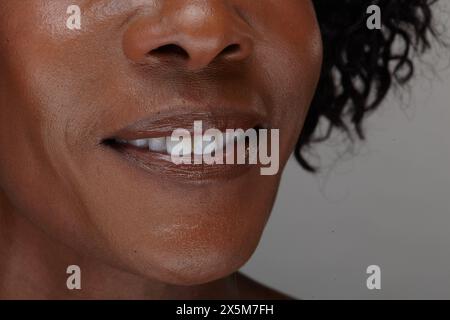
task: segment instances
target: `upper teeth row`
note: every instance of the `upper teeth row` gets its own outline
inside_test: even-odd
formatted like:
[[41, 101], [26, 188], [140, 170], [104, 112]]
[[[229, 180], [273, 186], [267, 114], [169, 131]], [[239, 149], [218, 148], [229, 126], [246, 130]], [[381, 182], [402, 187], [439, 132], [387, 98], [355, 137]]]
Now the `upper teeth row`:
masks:
[[189, 139], [179, 139], [181, 140], [173, 139], [171, 136], [154, 138], [131, 140], [118, 140], [116, 141], [122, 144], [129, 144], [142, 149], [149, 149], [150, 151], [163, 153], [172, 154], [174, 147], [182, 143], [184, 151], [188, 150], [190, 154], [201, 155], [210, 154], [218, 150], [222, 150], [230, 144], [234, 144], [235, 140], [240, 141], [246, 137], [241, 137], [239, 134], [231, 135], [223, 133], [222, 139], [215, 140], [214, 136], [202, 136], [205, 138], [200, 137], [198, 142], [195, 138]]

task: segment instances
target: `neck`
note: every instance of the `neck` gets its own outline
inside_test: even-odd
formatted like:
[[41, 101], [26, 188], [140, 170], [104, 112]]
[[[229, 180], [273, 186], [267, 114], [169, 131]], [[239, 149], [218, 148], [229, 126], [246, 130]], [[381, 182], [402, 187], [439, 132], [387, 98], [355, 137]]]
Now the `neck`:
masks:
[[[83, 255], [59, 242], [52, 239], [17, 210], [0, 193], [0, 299], [207, 299], [229, 299], [238, 298], [237, 291], [236, 274], [207, 284], [192, 286], [175, 286], [147, 279], [137, 275], [109, 266], [94, 258]], [[66, 283], [70, 274], [66, 273], [67, 267], [74, 264], [81, 267], [81, 290], [68, 290]]]

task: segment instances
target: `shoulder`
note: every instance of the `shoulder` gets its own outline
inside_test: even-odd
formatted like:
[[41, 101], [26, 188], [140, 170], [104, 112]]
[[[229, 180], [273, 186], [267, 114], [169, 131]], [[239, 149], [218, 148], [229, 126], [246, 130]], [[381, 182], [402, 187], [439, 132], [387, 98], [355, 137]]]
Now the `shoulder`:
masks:
[[253, 299], [258, 300], [295, 300], [296, 298], [287, 295], [274, 289], [267, 286], [237, 271], [236, 276], [237, 285], [240, 291], [241, 299], [245, 299], [249, 300]]

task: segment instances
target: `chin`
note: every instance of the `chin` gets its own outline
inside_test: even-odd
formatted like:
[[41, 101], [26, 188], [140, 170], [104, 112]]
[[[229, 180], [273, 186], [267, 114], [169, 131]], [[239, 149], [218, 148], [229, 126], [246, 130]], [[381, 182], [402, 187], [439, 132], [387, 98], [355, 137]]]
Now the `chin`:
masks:
[[223, 233], [219, 235], [212, 233], [207, 237], [200, 239], [195, 235], [189, 234], [178, 235], [177, 240], [164, 243], [155, 243], [150, 240], [141, 242], [139, 246], [134, 246], [131, 254], [127, 255], [125, 262], [127, 269], [132, 270], [147, 279], [173, 285], [186, 286], [200, 285], [221, 279], [235, 272], [248, 261], [254, 252], [261, 236], [261, 231], [256, 234], [243, 236], [243, 233], [227, 234]]

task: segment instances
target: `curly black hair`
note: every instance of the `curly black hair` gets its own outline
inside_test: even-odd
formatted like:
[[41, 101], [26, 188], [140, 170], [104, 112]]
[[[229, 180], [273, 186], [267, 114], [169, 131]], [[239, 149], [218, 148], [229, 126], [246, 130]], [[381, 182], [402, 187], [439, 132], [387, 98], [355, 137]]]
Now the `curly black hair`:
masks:
[[[295, 149], [295, 157], [303, 168], [310, 172], [316, 172], [317, 168], [310, 164], [303, 155], [304, 149], [329, 138], [335, 129], [342, 131], [352, 140], [355, 132], [359, 139], [364, 140], [363, 119], [380, 105], [394, 83], [404, 85], [410, 80], [414, 72], [412, 53], [423, 53], [430, 48], [431, 40], [437, 36], [433, 24], [432, 6], [439, 0], [313, 0], [322, 34], [324, 49], [323, 67], [317, 90], [300, 136]], [[368, 17], [367, 8], [372, 4], [378, 5], [381, 10], [382, 30], [371, 30], [365, 25]], [[319, 136], [317, 128], [322, 119], [327, 125], [325, 132]]]

